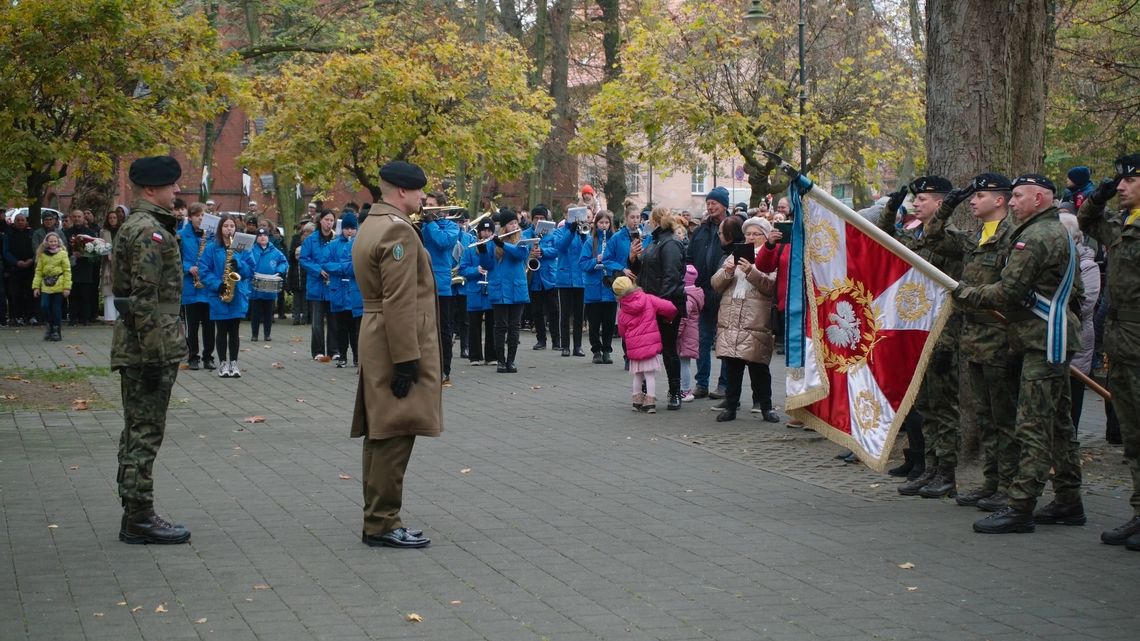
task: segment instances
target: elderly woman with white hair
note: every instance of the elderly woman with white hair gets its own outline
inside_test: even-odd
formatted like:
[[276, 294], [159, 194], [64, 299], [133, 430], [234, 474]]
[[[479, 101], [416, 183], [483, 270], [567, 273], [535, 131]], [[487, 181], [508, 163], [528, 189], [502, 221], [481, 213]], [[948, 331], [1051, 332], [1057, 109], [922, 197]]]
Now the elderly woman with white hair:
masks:
[[[1085, 244], [1083, 234], [1079, 228], [1077, 218], [1072, 214], [1062, 212], [1059, 219], [1072, 238], [1078, 254], [1078, 270], [1083, 288], [1083, 296], [1080, 307], [1080, 314], [1081, 325], [1079, 333], [1081, 348], [1073, 356], [1071, 362], [1072, 367], [1086, 374], [1091, 374], [1095, 338], [1093, 312], [1100, 294], [1100, 275], [1099, 268], [1095, 261], [1095, 251]], [[1075, 377], [1070, 377], [1072, 397], [1071, 411], [1073, 426], [1076, 431], [1082, 410], [1085, 384]]]

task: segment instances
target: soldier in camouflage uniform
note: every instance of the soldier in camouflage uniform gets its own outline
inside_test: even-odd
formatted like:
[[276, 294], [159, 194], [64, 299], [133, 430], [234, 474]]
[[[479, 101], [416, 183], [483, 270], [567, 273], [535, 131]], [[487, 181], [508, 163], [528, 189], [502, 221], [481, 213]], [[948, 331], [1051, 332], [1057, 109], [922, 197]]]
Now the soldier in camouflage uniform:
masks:
[[[1135, 515], [1121, 526], [1102, 532], [1102, 542], [1112, 545], [1126, 545], [1129, 550], [1140, 550], [1140, 154], [1133, 154], [1116, 160], [1116, 177], [1103, 182], [1082, 205], [1078, 214], [1081, 230], [1108, 248], [1108, 267], [1107, 282], [1110, 304], [1105, 331], [1105, 352], [1109, 357], [1108, 385], [1120, 424], [1125, 459], [1130, 467], [1133, 486], [1130, 502]], [[1119, 196], [1120, 212], [1115, 215], [1105, 215], [1105, 205], [1115, 195]]]
[[153, 509], [153, 465], [164, 435], [168, 404], [180, 361], [187, 356], [185, 337], [179, 318], [182, 283], [181, 258], [175, 218], [171, 212], [178, 189], [176, 182], [182, 173], [178, 162], [170, 156], [144, 157], [132, 162], [129, 173], [135, 202], [114, 243], [112, 288], [119, 317], [114, 328], [110, 367], [120, 372], [125, 424], [120, 439], [117, 480], [124, 511], [118, 538], [127, 543], [183, 543], [189, 541], [191, 532], [158, 516]]
[[[985, 311], [974, 311], [963, 314], [959, 346], [966, 360], [983, 454], [983, 486], [957, 496], [957, 504], [964, 506], [976, 506], [987, 511], [994, 511], [1006, 505], [1008, 488], [1017, 469], [1019, 450], [1014, 439], [1018, 386], [1018, 370], [1015, 360], [1011, 358], [1006, 329], [997, 316]], [[953, 190], [946, 198], [927, 231], [929, 242], [948, 252], [961, 252], [964, 262], [960, 282], [969, 285], [984, 285], [998, 282], [1010, 247], [1010, 239], [1015, 225], [1007, 210], [1012, 187], [1008, 177], [993, 173], [984, 173], [975, 177], [967, 187]], [[965, 232], [946, 225], [957, 204], [967, 198], [976, 219], [983, 224], [977, 232]]]
[[[960, 284], [953, 294], [956, 303], [970, 310], [993, 309], [1006, 315], [1010, 350], [1021, 358], [1015, 437], [1021, 453], [1018, 469], [1008, 491], [1009, 505], [974, 523], [975, 533], [1033, 532], [1037, 523], [1079, 525], [1086, 523], [1080, 492], [1081, 474], [1078, 447], [1071, 419], [1068, 363], [1073, 352], [1079, 348], [1079, 321], [1069, 305], [1069, 298], [1080, 296], [1080, 281], [1076, 277], [1075, 250], [1053, 204], [1055, 188], [1050, 180], [1038, 174], [1023, 174], [1013, 182], [1011, 205], [1016, 223], [1008, 256], [998, 283], [972, 286]], [[1051, 467], [1055, 470], [1053, 481], [1055, 500], [1034, 515], [1033, 511], [1049, 477]], [[1058, 314], [1051, 325], [1034, 315], [1029, 306], [1044, 304], [1050, 314]]]
[[[899, 484], [899, 494], [935, 498], [956, 494], [955, 475], [959, 445], [959, 372], [956, 347], [961, 322], [959, 312], [953, 312], [935, 345], [915, 406], [925, 419], [922, 428], [925, 439], [925, 472], [918, 478]], [[934, 217], [952, 188], [950, 181], [940, 176], [923, 176], [915, 179], [908, 187], [913, 196], [912, 205], [916, 219], [896, 227], [895, 218], [905, 192], [893, 194], [878, 221], [879, 227], [943, 272], [957, 279], [961, 270], [961, 252], [938, 252], [928, 238], [925, 227]]]

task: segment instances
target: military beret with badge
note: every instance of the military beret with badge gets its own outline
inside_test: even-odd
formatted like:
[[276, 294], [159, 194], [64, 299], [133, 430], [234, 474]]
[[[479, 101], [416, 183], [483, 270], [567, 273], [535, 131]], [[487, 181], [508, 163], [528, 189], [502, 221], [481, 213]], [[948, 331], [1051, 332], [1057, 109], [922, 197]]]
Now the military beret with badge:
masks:
[[1013, 188], [1011, 181], [1003, 175], [996, 173], [983, 173], [978, 175], [972, 180], [973, 191], [1009, 191]]
[[1114, 163], [1116, 174], [1113, 178], [1106, 179], [1101, 182], [1089, 197], [1090, 202], [1102, 207], [1116, 195], [1119, 183], [1124, 178], [1140, 176], [1140, 153], [1136, 154], [1124, 155], [1117, 158]]
[[182, 174], [181, 168], [177, 160], [170, 155], [150, 156], [137, 159], [131, 163], [129, 170], [129, 179], [133, 184], [144, 187], [149, 186], [159, 187], [175, 184]]
[[422, 168], [414, 164], [403, 161], [389, 161], [380, 170], [380, 178], [394, 186], [406, 189], [422, 189], [427, 183], [427, 178]]
[[1118, 158], [1114, 164], [1117, 175], [1117, 178], [1132, 177], [1140, 176], [1140, 153], [1135, 154], [1125, 155]]
[[912, 194], [929, 193], [935, 194], [940, 193], [949, 193], [953, 188], [952, 183], [946, 178], [939, 176], [922, 176], [914, 179], [908, 187]]
[[1047, 189], [1056, 194], [1056, 186], [1051, 180], [1043, 175], [1035, 173], [1027, 173], [1019, 176], [1013, 180], [1011, 187], [1014, 188], [1025, 186], [1035, 186]]

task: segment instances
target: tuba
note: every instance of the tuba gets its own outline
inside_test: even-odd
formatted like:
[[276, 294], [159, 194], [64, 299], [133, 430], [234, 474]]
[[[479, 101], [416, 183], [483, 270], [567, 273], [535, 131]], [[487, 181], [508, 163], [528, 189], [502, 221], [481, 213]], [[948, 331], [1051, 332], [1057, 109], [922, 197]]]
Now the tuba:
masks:
[[241, 279], [241, 275], [232, 269], [234, 249], [227, 247], [226, 254], [226, 261], [222, 276], [222, 290], [219, 297], [222, 302], [229, 303], [233, 300], [236, 290], [236, 285]]

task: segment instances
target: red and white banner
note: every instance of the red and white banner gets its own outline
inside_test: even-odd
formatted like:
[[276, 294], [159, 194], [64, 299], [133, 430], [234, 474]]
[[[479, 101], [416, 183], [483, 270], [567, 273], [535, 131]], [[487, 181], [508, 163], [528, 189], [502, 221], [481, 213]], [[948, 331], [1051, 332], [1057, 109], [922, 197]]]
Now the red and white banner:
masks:
[[806, 331], [805, 368], [788, 371], [786, 408], [795, 416], [830, 440], [852, 450], [865, 464], [879, 472], [885, 469], [897, 431], [917, 396], [929, 356], [952, 308], [947, 289], [857, 227], [823, 207], [809, 193], [804, 197], [805, 263], [809, 310]]

